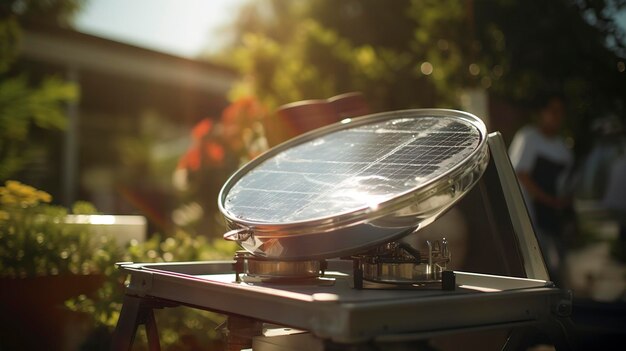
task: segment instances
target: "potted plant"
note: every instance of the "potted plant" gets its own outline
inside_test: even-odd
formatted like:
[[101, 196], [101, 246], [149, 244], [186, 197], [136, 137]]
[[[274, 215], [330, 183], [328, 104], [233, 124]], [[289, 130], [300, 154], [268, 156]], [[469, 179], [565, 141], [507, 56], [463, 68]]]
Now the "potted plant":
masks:
[[[219, 239], [209, 239], [204, 236], [193, 236], [180, 229], [169, 235], [154, 234], [144, 242], [131, 241], [117, 253], [121, 254], [112, 262], [105, 274], [106, 278], [101, 288], [91, 295], [82, 294], [67, 301], [65, 306], [74, 311], [84, 312], [89, 315], [95, 328], [82, 347], [86, 350], [109, 350], [112, 335], [119, 318], [124, 295], [125, 274], [114, 268], [113, 262], [174, 262], [231, 259], [237, 247], [234, 243]], [[211, 312], [182, 307], [159, 309], [155, 310], [161, 346], [165, 350], [222, 350], [221, 335], [217, 329], [224, 321], [224, 316]], [[145, 330], [140, 328], [132, 349], [141, 350], [147, 349]]]
[[[69, 341], [63, 336], [71, 333], [70, 321], [80, 317], [64, 308], [64, 301], [80, 294], [92, 294], [103, 284], [105, 271], [110, 263], [111, 255], [116, 249], [114, 243], [106, 238], [97, 238], [92, 235], [88, 224], [69, 224], [64, 221], [69, 212], [63, 207], [51, 205], [51, 196], [47, 193], [16, 181], [7, 181], [0, 189], [0, 303], [1, 345], [10, 349], [14, 346], [24, 349], [43, 347], [47, 349], [66, 349]], [[96, 210], [88, 203], [80, 202], [75, 204], [71, 212], [75, 214], [93, 214]]]

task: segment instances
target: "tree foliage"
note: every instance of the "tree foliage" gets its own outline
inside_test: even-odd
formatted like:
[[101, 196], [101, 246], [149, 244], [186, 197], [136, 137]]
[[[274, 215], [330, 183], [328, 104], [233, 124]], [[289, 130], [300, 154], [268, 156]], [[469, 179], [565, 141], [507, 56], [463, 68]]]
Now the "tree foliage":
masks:
[[12, 177], [26, 166], [33, 155], [38, 152], [37, 141], [29, 140], [34, 129], [51, 130], [61, 130], [65, 128], [66, 120], [64, 103], [78, 99], [78, 87], [54, 76], [36, 80], [17, 65], [19, 43], [22, 35], [20, 21], [46, 19], [46, 21], [55, 21], [62, 25], [68, 23], [70, 15], [74, 12], [81, 1], [15, 1], [2, 2], [0, 6], [0, 180]]
[[41, 22], [66, 27], [71, 26], [73, 17], [84, 5], [87, 0], [3, 0], [0, 4], [0, 18], [6, 18], [12, 16], [19, 18], [20, 21]]
[[624, 71], [626, 37], [624, 29], [616, 23], [615, 14], [626, 9], [626, 0], [558, 0], [546, 2], [537, 0], [519, 2], [507, 0], [418, 0], [410, 1], [346, 0], [338, 2], [330, 0], [302, 1], [265, 0], [251, 3], [243, 10], [235, 27], [238, 34], [231, 50], [224, 55], [229, 63], [236, 65], [247, 77], [237, 91], [254, 92], [272, 106], [301, 99], [322, 98], [349, 91], [363, 91], [375, 109], [383, 110], [424, 106], [459, 107], [458, 97], [463, 89], [478, 88], [487, 90], [490, 95], [528, 108], [537, 95], [559, 91], [568, 98], [573, 117], [569, 121], [574, 132], [586, 130], [592, 119], [610, 113], [626, 116], [626, 75]]

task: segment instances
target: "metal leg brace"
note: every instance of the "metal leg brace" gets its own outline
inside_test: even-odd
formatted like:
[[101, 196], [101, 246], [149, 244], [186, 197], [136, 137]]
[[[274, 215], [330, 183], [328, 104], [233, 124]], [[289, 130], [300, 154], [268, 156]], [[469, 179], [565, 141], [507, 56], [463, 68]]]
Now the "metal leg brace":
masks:
[[145, 325], [148, 342], [148, 348], [152, 351], [160, 351], [160, 345], [157, 327], [154, 315], [153, 309], [163, 307], [156, 303], [147, 299], [136, 296], [129, 295], [125, 295], [123, 304], [120, 316], [118, 320], [113, 338], [112, 346], [112, 350], [131, 350], [134, 339], [139, 325]]

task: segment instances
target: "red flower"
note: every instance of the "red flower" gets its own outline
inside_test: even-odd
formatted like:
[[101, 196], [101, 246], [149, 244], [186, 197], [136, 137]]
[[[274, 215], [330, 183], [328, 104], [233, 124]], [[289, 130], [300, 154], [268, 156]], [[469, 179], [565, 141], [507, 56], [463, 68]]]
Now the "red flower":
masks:
[[204, 145], [205, 153], [209, 161], [209, 162], [221, 165], [224, 159], [225, 155], [225, 151], [222, 145], [215, 142], [210, 141]]
[[200, 152], [199, 148], [196, 145], [187, 151], [180, 160], [177, 166], [178, 169], [187, 169], [195, 171], [199, 170], [201, 165]]
[[177, 167], [179, 169], [187, 169], [195, 171], [199, 170], [202, 164], [201, 151], [200, 145], [202, 144], [202, 139], [210, 135], [214, 122], [207, 118], [204, 118], [194, 126], [191, 133], [193, 140], [193, 144], [182, 157], [179, 161]]
[[199, 140], [208, 135], [212, 129], [213, 123], [210, 119], [206, 118], [204, 118], [192, 128], [192, 136], [194, 140]]
[[[227, 152], [236, 156], [256, 154], [264, 150], [246, 150], [254, 136], [249, 135], [256, 129], [255, 124], [267, 116], [267, 110], [253, 97], [245, 97], [232, 103], [223, 110], [220, 120], [205, 118], [201, 120], [193, 127], [191, 134], [193, 141], [191, 146], [179, 161], [177, 168], [197, 172], [205, 168], [209, 169], [219, 167], [224, 167]], [[217, 125], [222, 128], [216, 129]]]
[[265, 117], [267, 113], [264, 107], [260, 104], [256, 98], [252, 97], [245, 97], [239, 99], [228, 106], [223, 112], [221, 118], [224, 124], [248, 125]]

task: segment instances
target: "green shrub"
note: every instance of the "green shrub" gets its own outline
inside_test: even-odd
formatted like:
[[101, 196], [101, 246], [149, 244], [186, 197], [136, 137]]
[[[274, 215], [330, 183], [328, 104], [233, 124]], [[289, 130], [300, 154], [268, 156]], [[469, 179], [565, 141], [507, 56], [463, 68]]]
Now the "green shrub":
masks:
[[[68, 213], [67, 209], [49, 204], [51, 196], [47, 193], [15, 181], [8, 181], [0, 189], [0, 276], [5, 277], [23, 278], [47, 275], [82, 274], [94, 274], [104, 272], [111, 256], [110, 252], [115, 250], [114, 243], [105, 239], [99, 240], [90, 233], [89, 224], [65, 224], [65, 217]], [[95, 208], [87, 203], [82, 202], [75, 204], [72, 214], [96, 214]]]
[[[92, 295], [82, 294], [69, 300], [65, 304], [70, 310], [87, 313], [91, 318], [94, 329], [105, 332], [110, 338], [120, 314], [124, 293], [125, 275], [115, 267], [115, 262], [156, 262], [209, 260], [231, 258], [236, 248], [233, 243], [222, 240], [210, 241], [203, 236], [194, 237], [180, 229], [170, 236], [156, 234], [146, 241], [141, 243], [134, 240], [123, 246], [107, 236], [94, 236], [88, 224], [65, 223], [64, 217], [69, 213], [65, 208], [50, 204], [51, 196], [47, 193], [15, 181], [8, 181], [0, 189], [0, 276], [16, 279], [48, 275], [74, 275], [97, 274], [105, 275], [104, 284]], [[185, 308], [172, 308], [155, 312], [162, 346], [166, 349], [189, 349], [191, 345], [213, 345], [219, 334], [215, 329], [224, 319], [218, 314]], [[97, 214], [96, 209], [89, 203], [77, 202], [70, 213], [77, 214]], [[138, 337], [136, 341], [138, 348], [145, 348], [145, 338]]]

